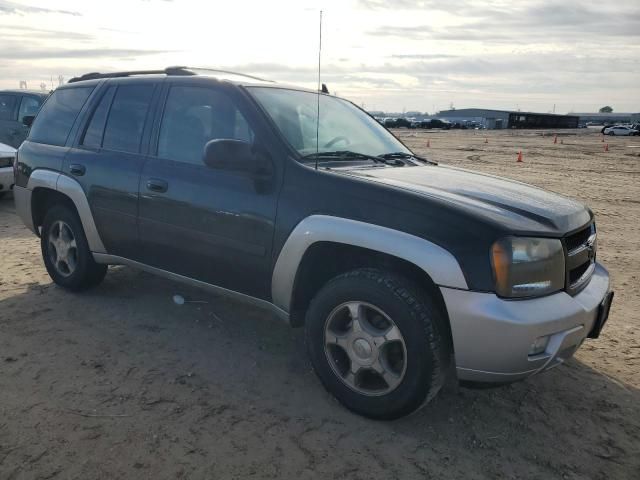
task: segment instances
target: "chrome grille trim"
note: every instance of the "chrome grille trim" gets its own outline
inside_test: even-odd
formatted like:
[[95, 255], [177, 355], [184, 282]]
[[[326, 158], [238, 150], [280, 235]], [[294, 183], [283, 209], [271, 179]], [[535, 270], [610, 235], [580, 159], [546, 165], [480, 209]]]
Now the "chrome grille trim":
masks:
[[[597, 235], [594, 222], [590, 225], [566, 237], [563, 241], [565, 246], [566, 256], [565, 260], [566, 266], [566, 289], [569, 294], [573, 295], [577, 293], [588, 284], [595, 270], [595, 264], [597, 249]], [[577, 240], [581, 242], [576, 245]], [[573, 277], [580, 275], [577, 279]], [[569, 246], [573, 247], [569, 251]]]
[[596, 241], [597, 237], [596, 233], [594, 231], [589, 237], [587, 241], [583, 244], [579, 246], [568, 252], [567, 256], [570, 257], [575, 256], [581, 253], [585, 250], [594, 245]]

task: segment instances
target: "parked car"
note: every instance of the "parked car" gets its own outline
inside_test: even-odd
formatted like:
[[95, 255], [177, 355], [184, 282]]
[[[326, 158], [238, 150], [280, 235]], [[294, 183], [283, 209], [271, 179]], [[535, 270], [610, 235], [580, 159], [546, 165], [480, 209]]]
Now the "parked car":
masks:
[[611, 127], [605, 128], [603, 133], [607, 135], [618, 136], [632, 136], [639, 135], [640, 133], [639, 131], [627, 126], [616, 125]]
[[451, 129], [452, 127], [451, 123], [447, 121], [438, 119], [432, 119], [428, 120], [421, 121], [421, 127], [427, 129]]
[[5, 196], [5, 194], [13, 189], [14, 183], [14, 176], [13, 165], [16, 153], [16, 149], [8, 145], [0, 143], [0, 199]]
[[11, 146], [17, 149], [27, 136], [29, 128], [23, 121], [25, 117], [34, 117], [49, 93], [39, 91], [21, 90], [0, 90], [0, 142]]
[[506, 179], [443, 166], [415, 154], [356, 105], [337, 97], [239, 76], [216, 77], [183, 67], [158, 71], [84, 75], [57, 89], [43, 106], [18, 154], [14, 192], [19, 217], [40, 238], [44, 264], [53, 281], [67, 290], [80, 291], [101, 283], [110, 264], [123, 264], [213, 291], [266, 309], [295, 327], [304, 327], [310, 360], [324, 387], [349, 409], [371, 418], [390, 419], [411, 413], [437, 394], [450, 371], [461, 381], [499, 384], [523, 379], [564, 363], [587, 338], [597, 338], [608, 317], [612, 297], [607, 270], [596, 260], [596, 228], [593, 211], [575, 200]]

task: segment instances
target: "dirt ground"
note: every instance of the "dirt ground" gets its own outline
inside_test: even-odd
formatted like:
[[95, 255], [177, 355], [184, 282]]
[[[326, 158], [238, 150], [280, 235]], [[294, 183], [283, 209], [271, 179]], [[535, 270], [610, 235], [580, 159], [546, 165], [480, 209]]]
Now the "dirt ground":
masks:
[[[640, 139], [607, 138], [610, 149], [606, 154], [599, 135], [585, 130], [561, 133], [557, 144], [539, 132], [401, 131], [397, 134], [417, 151], [440, 162], [514, 178], [578, 198], [591, 206], [597, 216], [600, 258], [611, 271], [616, 296], [609, 322], [599, 340], [586, 342], [574, 359], [559, 368], [521, 383], [490, 390], [463, 389], [451, 384], [428, 406], [411, 417], [392, 422], [369, 421], [347, 412], [322, 389], [305, 356], [302, 334], [255, 310], [125, 267], [112, 267], [103, 285], [89, 292], [75, 295], [53, 286], [40, 258], [38, 239], [27, 231], [16, 216], [11, 197], [0, 202], [0, 479], [228, 479], [232, 478], [475, 479], [640, 479], [640, 303], [638, 293], [640, 244]], [[177, 293], [206, 303], [173, 304], [171, 296]], [[522, 148], [524, 163], [516, 163], [516, 153]]]

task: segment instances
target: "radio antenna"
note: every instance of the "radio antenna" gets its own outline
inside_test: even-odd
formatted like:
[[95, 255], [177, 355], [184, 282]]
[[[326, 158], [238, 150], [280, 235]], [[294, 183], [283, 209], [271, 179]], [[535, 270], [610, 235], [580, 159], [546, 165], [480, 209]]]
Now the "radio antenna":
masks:
[[317, 102], [317, 110], [316, 133], [316, 157], [315, 168], [317, 171], [318, 167], [319, 143], [319, 129], [320, 107], [320, 101], [321, 79], [321, 59], [322, 37], [322, 15], [323, 13], [321, 9], [319, 17], [319, 40], [318, 63]]

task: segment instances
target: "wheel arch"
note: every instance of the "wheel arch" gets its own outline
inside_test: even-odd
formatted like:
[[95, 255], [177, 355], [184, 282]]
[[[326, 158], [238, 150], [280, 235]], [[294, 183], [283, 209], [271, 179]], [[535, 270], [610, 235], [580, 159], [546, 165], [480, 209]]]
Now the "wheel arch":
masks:
[[446, 316], [447, 310], [438, 286], [469, 289], [459, 264], [451, 253], [427, 240], [388, 228], [343, 218], [319, 215], [306, 218], [293, 230], [281, 251], [273, 271], [272, 286], [272, 297], [275, 305], [289, 313], [292, 326], [298, 326], [304, 323], [304, 313], [314, 293], [331, 278], [354, 268], [368, 267], [388, 269], [407, 277], [432, 294]]
[[55, 205], [63, 204], [77, 213], [77, 209], [71, 199], [66, 195], [49, 187], [41, 186], [33, 189], [31, 196], [31, 212], [33, 224], [39, 236], [39, 227], [42, 226], [47, 211]]
[[42, 169], [32, 172], [26, 188], [31, 191], [30, 200], [31, 219], [36, 234], [50, 205], [62, 203], [74, 209], [79, 217], [91, 251], [97, 253], [107, 253], [100, 237], [85, 193], [81, 185], [74, 179], [63, 174], [49, 170]]
[[395, 256], [361, 247], [333, 242], [321, 242], [313, 243], [306, 251], [296, 275], [291, 301], [290, 324], [295, 327], [304, 325], [305, 319], [305, 313], [316, 292], [331, 279], [343, 273], [360, 268], [373, 268], [392, 273], [407, 279], [431, 297], [442, 313], [445, 321], [444, 334], [449, 342], [449, 346], [453, 348], [451, 329], [447, 307], [440, 289], [428, 273], [411, 262]]

